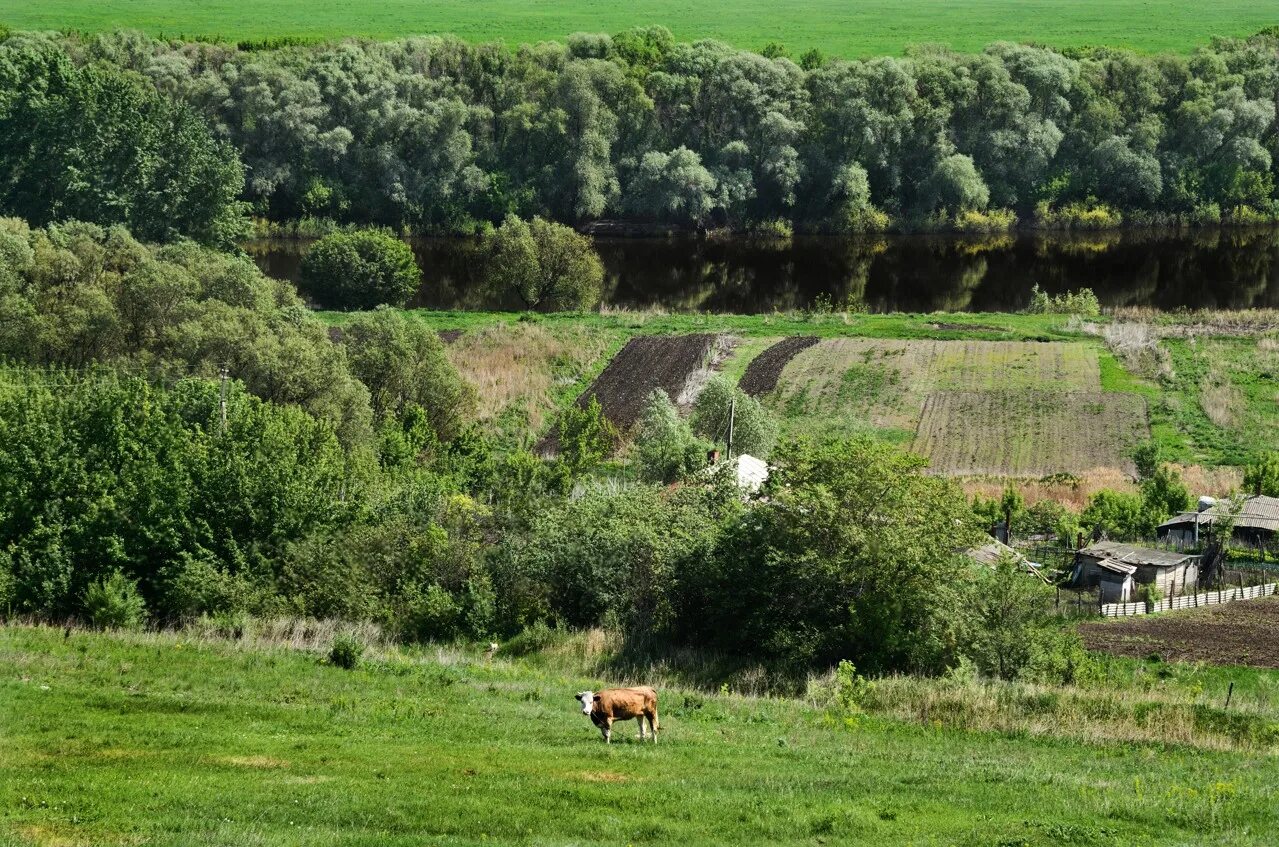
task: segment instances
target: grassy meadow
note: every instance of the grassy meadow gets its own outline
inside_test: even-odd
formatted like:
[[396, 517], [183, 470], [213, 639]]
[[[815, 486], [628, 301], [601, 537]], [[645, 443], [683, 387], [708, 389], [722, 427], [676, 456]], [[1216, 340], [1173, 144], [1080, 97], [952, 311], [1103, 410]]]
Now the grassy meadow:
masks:
[[[884, 697], [906, 711], [933, 702], [936, 715], [833, 715], [814, 696], [804, 700], [714, 694], [647, 676], [661, 686], [661, 742], [641, 746], [627, 729], [607, 748], [570, 698], [614, 675], [563, 655], [486, 659], [477, 652], [435, 648], [379, 651], [352, 672], [329, 666], [320, 652], [167, 633], [112, 634], [10, 625], [0, 630], [1, 845], [145, 845], [811, 844], [838, 843], [997, 845], [1208, 843], [1224, 845], [1268, 844], [1279, 827], [1279, 758], [1265, 752], [1277, 714], [1273, 672], [1187, 668], [1162, 678], [1130, 663], [1115, 665], [1127, 679], [1146, 678], [1144, 691], [1085, 693], [957, 686], [947, 700], [944, 682], [885, 680]], [[1027, 716], [1069, 702], [1083, 730], [1073, 738], [1040, 736]], [[1012, 719], [1003, 730], [953, 728], [956, 708], [982, 703]], [[1173, 700], [1205, 718], [1199, 735], [1165, 731], [1159, 704]], [[1230, 715], [1211, 705], [1228, 678], [1240, 680]], [[1227, 737], [1230, 722], [1259, 726], [1261, 735]], [[1122, 714], [1148, 729], [1122, 730]]]
[[386, 0], [358, 4], [333, 0], [266, 0], [253, 4], [224, 0], [195, 3], [178, 0], [43, 0], [0, 0], [0, 22], [13, 28], [97, 31], [131, 27], [151, 34], [237, 41], [289, 37], [321, 40], [347, 36], [392, 37], [424, 34], [453, 34], [471, 41], [502, 40], [512, 45], [565, 38], [573, 32], [614, 32], [634, 26], [666, 25], [679, 40], [715, 38], [742, 48], [760, 49], [770, 42], [780, 42], [796, 54], [815, 47], [832, 56], [853, 57], [900, 54], [911, 44], [940, 43], [962, 51], [975, 51], [995, 40], [1032, 41], [1058, 47], [1107, 45], [1147, 52], [1188, 52], [1217, 36], [1246, 36], [1279, 21], [1279, 6], [1272, 0], [1219, 0], [1210, 4], [1173, 0], [923, 0], [906, 4], [882, 0], [793, 0], [784, 4], [715, 0], [691, 5], [673, 0], [642, 0], [636, 3], [492, 0], [480, 4], [463, 0]]

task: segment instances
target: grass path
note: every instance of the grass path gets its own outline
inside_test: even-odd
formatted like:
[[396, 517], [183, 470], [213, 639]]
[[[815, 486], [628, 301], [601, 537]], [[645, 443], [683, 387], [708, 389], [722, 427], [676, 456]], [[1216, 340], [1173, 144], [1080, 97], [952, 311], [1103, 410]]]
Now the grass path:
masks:
[[598, 682], [502, 661], [442, 664], [397, 658], [349, 672], [324, 665], [312, 654], [185, 640], [169, 635], [109, 636], [13, 627], [0, 629], [0, 806], [0, 845], [294, 845], [807, 844], [843, 843], [996, 845], [1209, 843], [1231, 845], [1270, 843], [1279, 821], [1273, 797], [1279, 782], [1279, 757], [1136, 745], [1103, 746], [940, 730], [865, 717], [851, 729], [800, 703], [663, 690], [663, 741], [644, 747], [629, 737], [607, 748], [573, 705], [572, 692]]
[[1217, 36], [1243, 36], [1279, 21], [1279, 5], [1273, 0], [1216, 0], [1208, 4], [1177, 0], [917, 0], [908, 4], [889, 0], [791, 0], [782, 4], [748, 0], [705, 0], [694, 5], [673, 0], [643, 0], [626, 4], [587, 0], [379, 0], [375, 3], [354, 3], [343, 0], [269, 0], [248, 4], [235, 0], [0, 0], [0, 21], [13, 28], [101, 30], [133, 27], [154, 34], [239, 40], [284, 36], [331, 38], [349, 35], [381, 37], [451, 33], [472, 41], [503, 40], [510, 44], [563, 39], [573, 31], [614, 32], [633, 26], [665, 25], [680, 39], [716, 38], [744, 48], [758, 49], [773, 41], [782, 42], [796, 54], [815, 46], [830, 55], [849, 57], [900, 54], [910, 44], [943, 43], [960, 50], [975, 51], [996, 40], [1034, 41], [1059, 47], [1105, 45], [1147, 51], [1188, 52]]

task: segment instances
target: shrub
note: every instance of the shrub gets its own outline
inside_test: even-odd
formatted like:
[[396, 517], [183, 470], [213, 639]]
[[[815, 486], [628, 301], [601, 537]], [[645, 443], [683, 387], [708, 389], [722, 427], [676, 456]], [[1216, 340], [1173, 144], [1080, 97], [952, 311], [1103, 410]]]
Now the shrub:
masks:
[[1100, 314], [1100, 303], [1092, 289], [1088, 288], [1065, 292], [1054, 296], [1042, 291], [1036, 283], [1032, 288], [1031, 299], [1026, 312], [1032, 314], [1064, 314], [1086, 316], [1095, 316]]
[[142, 626], [146, 618], [146, 605], [135, 583], [118, 570], [108, 576], [89, 585], [83, 597], [83, 605], [86, 617], [94, 627], [102, 629], [136, 629]]
[[386, 229], [368, 229], [334, 233], [318, 241], [304, 258], [300, 267], [303, 286], [325, 306], [341, 309], [369, 309], [382, 304], [401, 306], [416, 292], [422, 276], [410, 247]]
[[344, 669], [351, 670], [357, 667], [364, 652], [365, 648], [362, 642], [352, 633], [341, 633], [334, 638], [328, 657], [331, 664]]
[[735, 455], [748, 454], [766, 460], [777, 440], [777, 424], [758, 400], [746, 394], [722, 376], [716, 376], [709, 381], [695, 402], [691, 418], [692, 429], [697, 433], [718, 443], [725, 442], [728, 437], [731, 414], [733, 435], [732, 451]]
[[602, 293], [604, 269], [591, 241], [568, 226], [536, 218], [527, 222], [509, 214], [500, 227], [486, 234], [482, 244], [488, 267], [487, 275], [498, 294], [516, 297], [526, 308], [544, 311], [566, 311], [590, 309], [598, 303]]
[[633, 458], [640, 477], [648, 481], [667, 483], [683, 478], [705, 465], [710, 444], [694, 436], [687, 422], [681, 418], [674, 404], [664, 390], [654, 389], [641, 419], [635, 440]]

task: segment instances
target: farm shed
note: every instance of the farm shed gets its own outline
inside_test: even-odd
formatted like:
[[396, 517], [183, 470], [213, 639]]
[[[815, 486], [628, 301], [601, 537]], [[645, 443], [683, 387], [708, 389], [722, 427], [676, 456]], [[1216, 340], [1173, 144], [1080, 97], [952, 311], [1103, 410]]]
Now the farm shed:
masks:
[[1192, 589], [1197, 585], [1199, 556], [1181, 552], [1151, 549], [1113, 542], [1099, 542], [1077, 552], [1072, 582], [1076, 587], [1097, 587], [1102, 591], [1102, 602], [1130, 602], [1138, 585], [1154, 585], [1166, 596], [1188, 589]]
[[1254, 546], [1259, 546], [1273, 542], [1279, 532], [1279, 498], [1252, 494], [1238, 503], [1238, 510], [1234, 511], [1237, 502], [1228, 500], [1214, 500], [1208, 497], [1200, 498], [1196, 511], [1185, 512], [1165, 522], [1158, 527], [1158, 540], [1181, 546], [1190, 546], [1198, 544], [1202, 534], [1211, 529], [1215, 522], [1233, 513], [1232, 539], [1237, 542]]
[[1027, 573], [1034, 575], [1046, 583], [1047, 581], [1040, 571], [1041, 566], [1028, 560], [1024, 555], [1012, 547], [997, 539], [992, 539], [990, 543], [967, 550], [965, 556], [980, 565], [993, 568], [1006, 557], [1011, 558], [1012, 562]]

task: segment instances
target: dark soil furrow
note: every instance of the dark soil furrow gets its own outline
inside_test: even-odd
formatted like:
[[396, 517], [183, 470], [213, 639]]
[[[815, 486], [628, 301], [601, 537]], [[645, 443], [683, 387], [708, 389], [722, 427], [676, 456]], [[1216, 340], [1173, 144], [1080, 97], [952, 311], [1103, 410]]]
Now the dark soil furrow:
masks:
[[787, 363], [800, 352], [816, 344], [819, 339], [815, 336], [793, 336], [784, 339], [771, 346], [750, 362], [739, 382], [739, 387], [749, 396], [757, 396], [768, 393], [776, 388], [778, 380]]

